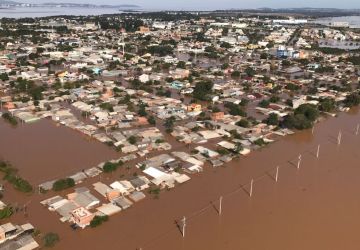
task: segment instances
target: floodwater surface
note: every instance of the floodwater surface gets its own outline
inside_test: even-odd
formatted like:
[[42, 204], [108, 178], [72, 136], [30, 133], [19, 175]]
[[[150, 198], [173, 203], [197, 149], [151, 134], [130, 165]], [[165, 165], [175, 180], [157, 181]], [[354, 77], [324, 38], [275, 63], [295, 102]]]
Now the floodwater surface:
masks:
[[38, 184], [58, 178], [62, 178], [88, 168], [95, 166], [103, 161], [109, 160], [117, 157], [117, 153], [106, 145], [76, 131], [66, 127], [57, 124], [50, 120], [44, 119], [31, 124], [19, 124], [16, 128], [12, 126], [0, 119], [0, 158], [9, 162], [20, 171], [20, 175], [34, 184]]
[[[356, 110], [346, 114], [342, 114], [337, 118], [330, 118], [316, 125], [314, 132], [304, 131], [284, 138], [246, 157], [242, 157], [220, 168], [207, 167], [203, 173], [191, 176], [192, 180], [169, 191], [163, 191], [158, 199], [154, 199], [147, 193], [148, 198], [140, 202], [129, 209], [111, 217], [109, 221], [97, 228], [73, 231], [68, 224], [59, 222], [59, 217], [41, 206], [38, 202], [55, 194], [35, 195], [31, 198], [9, 190], [6, 201], [17, 200], [29, 201], [27, 218], [19, 213], [11, 219], [15, 221], [32, 223], [43, 232], [57, 232], [62, 240], [52, 249], [86, 249], [93, 250], [102, 249], [185, 250], [276, 250], [280, 249], [303, 250], [320, 250], [359, 249], [360, 241], [358, 231], [360, 227], [360, 156], [359, 152], [360, 136], [355, 136], [355, 129], [360, 120], [360, 115]], [[185, 238], [181, 234], [179, 227], [175, 224], [184, 216], [186, 217]], [[253, 193], [252, 198], [248, 196], [250, 179], [254, 179]], [[120, 176], [115, 175], [108, 178], [102, 178], [102, 182], [109, 183]], [[340, 128], [342, 132], [341, 145], [337, 145], [336, 139]], [[274, 180], [276, 166], [279, 166], [279, 178], [277, 184]], [[219, 216], [219, 197], [223, 196], [222, 212]], [[318, 144], [321, 144], [319, 158], [315, 158]], [[297, 160], [301, 153], [301, 167], [297, 170]], [[60, 193], [64, 195], [72, 190]], [[82, 185], [91, 186], [90, 182]]]

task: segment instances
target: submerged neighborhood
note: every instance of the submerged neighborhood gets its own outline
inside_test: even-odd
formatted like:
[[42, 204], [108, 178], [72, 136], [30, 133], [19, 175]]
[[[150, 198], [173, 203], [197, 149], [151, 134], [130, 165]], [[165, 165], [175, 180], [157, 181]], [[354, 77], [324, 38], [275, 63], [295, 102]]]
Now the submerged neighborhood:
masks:
[[[64, 171], [62, 176], [49, 175], [38, 183], [31, 183], [5, 155], [0, 154], [0, 171], [2, 175], [0, 215], [0, 249], [35, 249], [41, 246], [50, 247], [62, 239], [58, 232], [43, 232], [27, 209], [35, 203], [40, 204], [44, 218], [53, 224], [58, 223], [72, 228], [74, 234], [100, 226], [106, 228], [106, 221], [120, 219], [116, 216], [148, 199], [161, 199], [161, 194], [186, 184], [204, 171], [226, 166], [230, 162], [249, 155], [263, 147], [271, 147], [271, 143], [302, 130], [312, 129], [314, 125], [327, 117], [336, 115], [360, 104], [360, 29], [345, 22], [318, 23], [313, 16], [277, 16], [208, 12], [162, 12], [158, 13], [125, 13], [117, 15], [91, 16], [70, 16], [14, 19], [2, 18], [0, 24], [0, 122], [15, 129], [43, 122], [76, 132], [76, 135], [103, 144], [115, 152], [117, 156], [87, 167]], [[26, 196], [11, 195], [14, 190]]]

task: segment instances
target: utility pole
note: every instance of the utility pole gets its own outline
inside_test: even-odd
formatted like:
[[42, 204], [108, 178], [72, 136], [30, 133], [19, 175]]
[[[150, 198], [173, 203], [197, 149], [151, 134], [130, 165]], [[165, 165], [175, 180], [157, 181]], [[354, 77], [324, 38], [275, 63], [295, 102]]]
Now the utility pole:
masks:
[[337, 144], [340, 145], [341, 144], [342, 134], [341, 130], [340, 129], [337, 140]]
[[186, 221], [186, 217], [184, 216], [182, 220], [182, 233], [183, 239], [185, 237], [185, 233]]
[[276, 169], [275, 182], [278, 182], [279, 166], [277, 166]]
[[222, 213], [222, 203], [223, 197], [221, 196], [219, 200], [219, 215], [223, 214]]
[[249, 196], [252, 197], [253, 189], [253, 184], [254, 180], [252, 179], [251, 178], [250, 189]]
[[317, 148], [317, 150], [316, 157], [319, 158], [320, 147], [320, 143]]
[[298, 158], [297, 169], [301, 168], [300, 167], [301, 159], [301, 153]]
[[357, 123], [356, 132], [355, 134], [358, 135], [359, 131], [359, 129], [360, 125], [358, 124]]

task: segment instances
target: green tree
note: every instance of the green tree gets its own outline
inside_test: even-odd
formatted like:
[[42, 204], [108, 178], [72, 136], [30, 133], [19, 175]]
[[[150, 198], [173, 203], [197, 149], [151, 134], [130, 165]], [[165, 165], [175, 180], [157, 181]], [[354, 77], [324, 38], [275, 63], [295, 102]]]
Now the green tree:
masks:
[[307, 129], [312, 127], [312, 123], [302, 114], [297, 114], [299, 115], [289, 115], [284, 118], [283, 125], [288, 128], [292, 129], [295, 128], [299, 130]]
[[8, 112], [6, 112], [2, 114], [2, 118], [11, 124], [11, 125], [15, 126], [19, 123], [18, 122], [15, 117], [14, 117]]
[[244, 148], [241, 143], [236, 143], [234, 151], [238, 153], [240, 153]]
[[52, 189], [55, 191], [61, 191], [75, 186], [75, 181], [71, 178], [67, 178], [63, 179], [60, 179], [54, 182], [53, 185]]
[[185, 69], [186, 67], [186, 63], [183, 61], [179, 61], [177, 64], [177, 68], [180, 68]]
[[113, 105], [112, 105], [109, 103], [102, 103], [100, 104], [100, 108], [101, 108], [110, 112], [114, 112]]
[[156, 124], [156, 121], [154, 116], [149, 116], [148, 119], [149, 124], [154, 125]]
[[209, 96], [212, 92], [213, 84], [211, 81], [201, 81], [196, 83], [193, 93], [193, 97], [196, 99], [204, 101], [206, 101], [210, 99]]
[[243, 110], [243, 106], [234, 104], [232, 103], [228, 103], [224, 105], [226, 106], [225, 107], [229, 109], [229, 113], [232, 115], [237, 116], [241, 116], [246, 117], [247, 115], [245, 111]]
[[347, 107], [351, 107], [356, 106], [360, 104], [360, 97], [358, 93], [350, 93], [352, 94], [348, 95], [344, 101], [344, 103]]
[[4, 73], [0, 74], [0, 80], [4, 81], [8, 81], [9, 79], [8, 74], [7, 73]]
[[261, 59], [267, 59], [268, 57], [269, 56], [265, 53], [261, 53], [260, 58]]
[[246, 128], [250, 127], [250, 122], [246, 119], [242, 119], [236, 123], [236, 125], [242, 127]]
[[277, 114], [275, 113], [270, 113], [268, 117], [265, 121], [268, 125], [272, 125], [277, 126], [279, 125], [279, 118]]
[[13, 208], [9, 206], [6, 206], [6, 207], [0, 210], [0, 219], [10, 218], [9, 217], [13, 214]]
[[106, 162], [103, 167], [103, 171], [106, 173], [108, 173], [113, 172], [117, 170], [119, 166], [119, 164], [110, 162]]
[[167, 117], [164, 123], [164, 127], [166, 128], [167, 132], [172, 132], [172, 128], [173, 130], [174, 123], [176, 119], [174, 116], [172, 116], [168, 118]]
[[278, 96], [274, 95], [270, 97], [269, 102], [272, 103], [276, 103], [280, 101], [280, 98]]
[[90, 227], [94, 228], [99, 226], [104, 222], [108, 221], [108, 216], [106, 215], [104, 216], [95, 216], [90, 223]]
[[263, 108], [268, 108], [270, 104], [270, 102], [269, 101], [264, 99], [265, 100], [263, 100], [259, 102], [259, 106]]
[[296, 109], [294, 113], [295, 115], [299, 114], [303, 114], [310, 122], [314, 122], [318, 117], [319, 116], [319, 112], [315, 106], [310, 104], [302, 104]]
[[138, 139], [134, 136], [129, 136], [131, 137], [127, 138], [127, 140], [129, 143], [133, 145], [136, 144], [137, 140]]
[[334, 110], [335, 110], [336, 106], [335, 104], [335, 100], [331, 98], [324, 98], [326, 99], [321, 99], [319, 105], [319, 110], [322, 111], [326, 112], [330, 112]]
[[348, 57], [348, 61], [354, 64], [355, 65], [360, 65], [360, 56], [353, 56], [349, 58]]
[[241, 74], [240, 71], [233, 71], [231, 75], [232, 78], [239, 78]]
[[168, 45], [155, 45], [157, 46], [152, 46], [148, 48], [148, 52], [154, 55], [157, 54], [155, 55], [163, 56], [172, 55], [174, 51], [174, 48], [172, 46]]
[[139, 111], [138, 112], [139, 116], [144, 117], [148, 116], [147, 115], [147, 113], [145, 109], [146, 105], [142, 103], [142, 104], [139, 105]]
[[285, 88], [288, 90], [293, 91], [299, 90], [300, 88], [301, 87], [292, 83], [288, 83]]
[[56, 246], [54, 245], [60, 241], [60, 236], [59, 238], [58, 234], [50, 232], [50, 233], [45, 234], [43, 238], [43, 242], [45, 247], [51, 247]]
[[218, 106], [214, 106], [212, 109], [212, 112], [215, 113], [216, 113], [221, 111], [219, 107]]
[[254, 76], [256, 72], [255, 71], [253, 68], [249, 67], [247, 69], [246, 67], [245, 74], [246, 72], [247, 76], [252, 77]]

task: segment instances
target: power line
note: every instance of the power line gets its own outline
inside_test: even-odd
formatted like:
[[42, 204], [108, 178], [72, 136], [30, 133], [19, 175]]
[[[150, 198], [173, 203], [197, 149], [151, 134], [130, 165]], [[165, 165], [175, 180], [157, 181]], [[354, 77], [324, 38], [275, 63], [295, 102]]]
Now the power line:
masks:
[[[219, 208], [218, 212], [220, 216], [222, 213], [222, 205], [223, 199], [231, 196], [235, 194], [244, 189], [244, 187], [250, 185], [249, 197], [252, 197], [253, 193], [253, 188], [254, 182], [260, 181], [266, 177], [269, 177], [268, 172], [272, 171], [276, 171], [274, 181], [278, 182], [280, 168], [288, 166], [288, 163], [281, 166], [279, 165], [275, 167], [269, 169], [263, 174], [251, 179], [250, 182], [246, 183], [235, 189], [220, 196], [220, 199], [215, 202], [219, 202]], [[181, 233], [184, 238], [185, 236], [185, 229], [188, 224], [195, 218], [204, 213], [211, 208], [213, 209], [212, 200], [210, 203], [186, 217], [184, 215], [182, 219], [178, 219], [177, 221], [181, 221], [182, 225]], [[153, 243], [161, 237], [162, 237], [176, 229], [173, 228], [164, 233], [150, 241], [143, 246], [148, 246]], [[302, 154], [306, 153], [308, 150], [304, 150], [301, 154], [298, 155], [297, 160], [298, 160], [297, 164], [297, 168], [299, 170], [302, 158]], [[310, 151], [316, 150], [316, 154], [311, 153], [316, 156], [317, 159], [319, 159], [320, 147], [319, 143], [316, 149], [312, 147]], [[341, 144], [342, 134], [340, 130], [339, 132], [337, 141], [339, 146], [339, 140]], [[358, 129], [359, 125], [357, 125], [355, 134], [358, 133]], [[334, 144], [331, 142], [327, 142], [327, 144]], [[146, 250], [141, 248], [139, 249]]]

